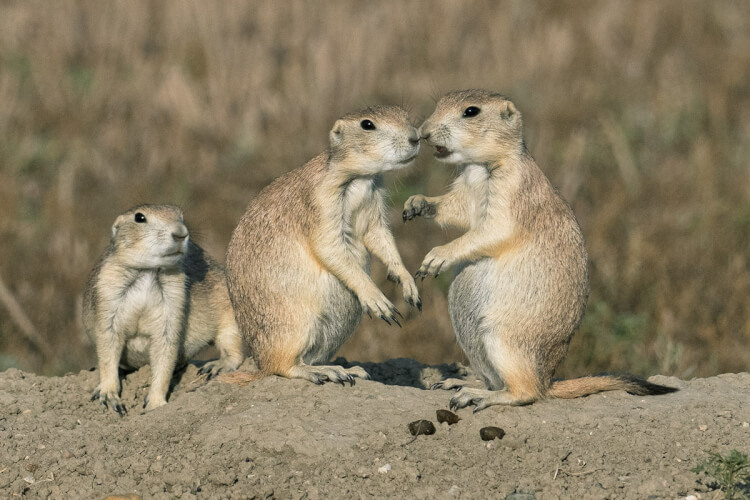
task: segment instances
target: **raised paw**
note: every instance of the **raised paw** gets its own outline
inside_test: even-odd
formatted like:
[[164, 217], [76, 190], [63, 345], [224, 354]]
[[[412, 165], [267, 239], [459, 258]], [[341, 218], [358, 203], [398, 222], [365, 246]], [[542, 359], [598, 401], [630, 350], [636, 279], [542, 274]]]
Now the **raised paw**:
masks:
[[453, 263], [451, 257], [446, 250], [444, 246], [440, 246], [432, 249], [425, 257], [419, 270], [415, 273], [415, 277], [424, 279], [425, 277], [432, 276], [436, 277], [443, 271], [451, 267]]
[[398, 281], [402, 284], [403, 296], [405, 301], [413, 307], [417, 307], [421, 314], [422, 308], [422, 303], [417, 286], [412, 275], [407, 274]]
[[127, 410], [120, 398], [116, 389], [106, 390], [99, 386], [92, 392], [91, 401], [99, 400], [101, 404], [113, 410], [121, 416], [124, 416], [127, 412]]
[[379, 317], [390, 325], [394, 322], [400, 327], [402, 326], [396, 317], [396, 314], [402, 318], [404, 317], [393, 304], [381, 293], [377, 290], [377, 294], [372, 297], [360, 298], [360, 301], [363, 312], [371, 318], [375, 315]]
[[434, 218], [436, 214], [436, 204], [428, 202], [427, 198], [423, 195], [418, 194], [410, 197], [405, 203], [403, 213], [402, 212], [403, 221], [412, 220], [418, 216], [422, 216], [426, 218]]

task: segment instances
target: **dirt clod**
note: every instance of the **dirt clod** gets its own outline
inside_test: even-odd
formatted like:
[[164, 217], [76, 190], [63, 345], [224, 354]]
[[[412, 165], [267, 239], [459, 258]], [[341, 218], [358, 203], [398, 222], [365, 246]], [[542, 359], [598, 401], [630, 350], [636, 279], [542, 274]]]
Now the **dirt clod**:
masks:
[[496, 439], [502, 439], [506, 432], [501, 428], [492, 426], [488, 426], [480, 429], [480, 436], [483, 441], [490, 441]]
[[461, 419], [454, 413], [448, 410], [442, 409], [436, 410], [436, 417], [438, 422], [441, 423], [445, 422], [449, 425], [456, 424]]
[[433, 435], [436, 431], [434, 424], [428, 420], [421, 419], [421, 420], [414, 421], [408, 424], [409, 431], [413, 436], [424, 435]]

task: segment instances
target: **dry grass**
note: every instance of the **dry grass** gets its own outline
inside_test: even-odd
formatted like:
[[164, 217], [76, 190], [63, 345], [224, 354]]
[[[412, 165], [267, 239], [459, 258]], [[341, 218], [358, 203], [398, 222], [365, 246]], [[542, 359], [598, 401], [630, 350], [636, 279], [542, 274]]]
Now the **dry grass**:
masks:
[[[750, 17], [743, 2], [463, 2], [453, 1], [209, 2], [4, 0], [0, 8], [0, 277], [39, 337], [55, 351], [54, 360], [40, 350], [4, 306], [0, 307], [0, 363], [53, 374], [93, 365], [93, 352], [83, 339], [79, 317], [80, 296], [88, 271], [107, 240], [109, 227], [117, 213], [138, 202], [171, 202], [183, 205], [200, 242], [219, 259], [246, 202], [274, 177], [301, 164], [325, 147], [328, 130], [338, 115], [371, 103], [407, 104], [416, 122], [431, 112], [434, 99], [451, 88], [486, 87], [511, 95], [525, 116], [527, 143], [542, 168], [572, 204], [584, 230], [591, 259], [592, 289], [589, 312], [562, 372], [567, 375], [610, 369], [689, 376], [747, 369], [750, 356]], [[367, 319], [344, 349], [346, 357], [374, 360], [405, 355], [430, 362], [462, 359], [448, 320], [445, 294], [448, 280], [424, 281], [425, 313], [398, 330]], [[451, 175], [424, 155], [412, 171], [392, 181], [393, 225], [407, 267], [416, 270], [425, 252], [448, 237], [424, 222], [405, 227], [398, 221], [401, 204], [410, 193], [441, 193]], [[392, 297], [395, 291], [376, 267], [376, 278]]]

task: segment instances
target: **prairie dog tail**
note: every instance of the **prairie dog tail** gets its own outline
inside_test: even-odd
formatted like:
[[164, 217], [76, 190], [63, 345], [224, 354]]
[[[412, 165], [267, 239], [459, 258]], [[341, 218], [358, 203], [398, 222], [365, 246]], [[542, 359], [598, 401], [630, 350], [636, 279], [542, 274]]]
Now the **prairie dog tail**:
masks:
[[589, 376], [566, 380], [557, 380], [553, 382], [546, 394], [547, 398], [570, 399], [581, 397], [600, 392], [615, 390], [625, 390], [630, 394], [639, 396], [668, 394], [679, 390], [675, 388], [651, 383], [639, 377], [627, 374], [622, 375], [602, 374], [601, 375]]
[[267, 375], [267, 374], [260, 371], [254, 373], [238, 372], [234, 372], [224, 373], [215, 378], [216, 380], [222, 382], [241, 386], [245, 386], [251, 382], [259, 380]]

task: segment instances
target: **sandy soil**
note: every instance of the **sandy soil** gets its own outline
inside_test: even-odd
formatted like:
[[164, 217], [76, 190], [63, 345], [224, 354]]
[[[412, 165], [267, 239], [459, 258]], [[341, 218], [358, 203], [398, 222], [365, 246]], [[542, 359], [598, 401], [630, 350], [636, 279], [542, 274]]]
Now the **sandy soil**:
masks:
[[[345, 387], [269, 377], [244, 387], [200, 380], [194, 364], [179, 374], [168, 405], [146, 414], [140, 409], [148, 386], [148, 366], [124, 378], [122, 395], [130, 413], [121, 418], [88, 398], [99, 377], [95, 370], [50, 379], [12, 369], [0, 374], [0, 495], [51, 498], [103, 498], [109, 495], [139, 495], [143, 498], [358, 498], [362, 497], [463, 498], [591, 498], [716, 498], [715, 485], [703, 484], [691, 469], [711, 451], [750, 450], [750, 374], [729, 374], [687, 382], [657, 375], [650, 380], [681, 388], [676, 394], [643, 398], [617, 391], [569, 401], [545, 401], [523, 408], [491, 408], [474, 415], [470, 409], [459, 410], [460, 421], [452, 426], [436, 422], [436, 410], [447, 408], [450, 392], [423, 389], [443, 377], [468, 374], [464, 367], [453, 365], [429, 366], [403, 359], [377, 364], [363, 363], [374, 379]], [[436, 424], [436, 434], [412, 438], [407, 423], [426, 418]], [[482, 442], [480, 428], [492, 425], [507, 431], [501, 440]]]

